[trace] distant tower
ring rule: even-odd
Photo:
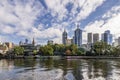
[[[35,41],[33,37],[32,45],[35,45]]]
[[[88,33],[87,38],[87,42],[88,44],[92,44],[93,42],[93,38],[92,33]]]
[[[62,42],[65,46],[66,45],[67,35],[67,33],[65,29],[62,35]]]
[[[75,39],[75,43],[79,48],[82,44],[82,31],[79,27],[79,25],[77,25],[77,29],[75,30],[74,41]]]
[[[99,41],[99,35],[100,34],[96,33],[94,34],[93,35],[93,43],[95,43]]]
[[[19,45],[22,45],[23,44],[21,40],[19,43]]]
[[[28,39],[25,39],[25,44],[28,44]]]
[[[104,33],[104,42],[106,42],[108,44],[112,45],[112,33],[111,35],[110,30],[106,30]]]

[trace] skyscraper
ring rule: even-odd
[[[101,36],[101,41],[104,41],[104,33],[102,33]]]
[[[87,42],[88,44],[92,44],[93,42],[93,40],[92,33],[88,33],[87,38]]]
[[[104,42],[106,42],[108,44],[112,45],[112,33],[111,35],[109,30],[106,30],[104,33]]]
[[[33,37],[32,45],[35,45],[35,41]]]
[[[66,45],[67,35],[67,33],[65,29],[62,35],[62,42],[65,46]]]
[[[100,34],[97,33],[93,34],[93,43],[94,43],[98,41],[99,41],[99,35]]]
[[[75,31],[75,37],[74,35],[75,41],[75,43],[79,48],[82,44],[82,31],[83,30],[79,29],[79,25],[77,25],[77,29]]]

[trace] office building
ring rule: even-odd
[[[11,42],[5,42],[6,46],[7,44],[8,49],[12,49],[14,46],[15,45]]]
[[[120,45],[120,36],[118,39],[118,45]]]
[[[99,41],[99,35],[100,34],[97,33],[93,34],[93,43],[97,43],[95,42]]]
[[[75,39],[75,43],[79,48],[82,44],[82,31],[79,27],[79,25],[77,25],[77,30],[76,28],[74,36]]]
[[[88,33],[87,38],[87,42],[88,44],[92,44],[93,42],[93,40],[92,33]]]
[[[106,42],[108,44],[112,45],[112,39],[113,41],[112,34],[111,35],[109,30],[107,30],[106,32],[105,30],[104,37],[104,42]]]
[[[66,45],[67,35],[67,33],[65,29],[62,35],[62,42],[65,46]]]
[[[101,36],[101,41],[104,41],[104,33],[102,33]]]

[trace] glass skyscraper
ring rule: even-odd
[[[104,42],[106,42],[108,44],[112,45],[112,43],[113,37],[111,33],[110,35],[110,30],[106,30],[104,33]]]
[[[66,45],[67,37],[67,33],[64,29],[64,31],[62,35],[62,42],[65,46]]]
[[[77,29],[75,30],[74,41],[75,43],[79,48],[82,44],[82,31],[79,27],[79,25],[77,25]]]

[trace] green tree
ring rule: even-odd
[[[53,48],[51,46],[47,45],[40,47],[40,51],[42,55],[53,55]]]
[[[96,55],[109,55],[110,53],[110,51],[112,47],[106,43],[102,41],[98,42],[96,42],[93,47],[94,51],[95,51]]]
[[[118,47],[114,47],[113,46],[111,55],[115,56],[119,56],[120,54],[120,46],[116,46]]]
[[[24,48],[19,46],[14,47],[14,50],[13,51],[15,55],[24,55]]]

